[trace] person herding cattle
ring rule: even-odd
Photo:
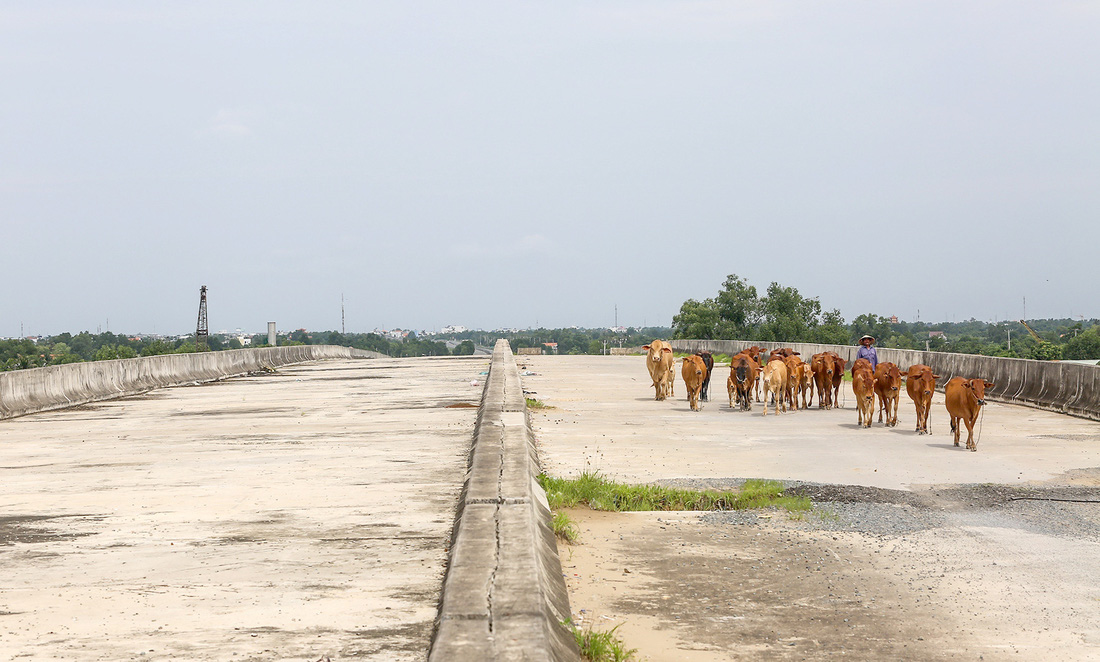
[[[878,361],[877,352],[873,346],[877,340],[873,336],[865,335],[860,338],[859,343],[861,346],[856,355],[856,360],[861,359],[867,359],[871,364],[871,368],[872,374],[877,367]]]

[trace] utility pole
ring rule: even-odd
[[[1008,338],[1007,347],[1008,351],[1011,351],[1011,328],[1007,329],[1008,334]]]
[[[342,292],[341,297],[341,334],[343,335],[346,333],[345,324],[344,296]]]
[[[202,350],[207,348],[209,331],[208,330],[207,307],[207,286],[203,285],[200,289],[200,299],[197,323],[196,336],[196,348]]]

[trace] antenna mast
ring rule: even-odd
[[[204,284],[200,289],[200,298],[196,334],[196,348],[200,350],[206,349],[208,345],[208,339],[209,333],[208,329],[207,308],[207,288]]]
[[[345,323],[344,298],[343,292],[341,295],[341,335],[346,334]]]

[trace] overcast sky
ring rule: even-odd
[[[348,332],[387,328],[597,326],[623,325],[669,325],[684,299],[714,297],[727,274],[737,273],[762,290],[775,280],[852,317],[866,312],[927,321],[1008,318],[1031,317],[1100,316],[1100,2],[591,1],[579,2],[49,2],[1,0],[0,5],[0,336],[97,331],[181,333],[195,330],[200,285],[209,286],[209,328],[264,331],[270,319],[282,328],[339,329],[343,293]]]

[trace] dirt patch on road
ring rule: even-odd
[[[858,659],[942,659],[966,651],[966,634],[938,618],[931,604],[909,591],[890,568],[875,563],[876,550],[852,534],[805,533],[770,524],[749,527],[699,526],[698,513],[645,513],[613,514],[579,510],[570,513],[580,523],[582,544],[563,551],[563,564],[570,590],[572,611],[584,623],[604,630],[622,623],[618,633],[645,661],[705,661],[763,659],[796,660],[848,656]]]
[[[1022,490],[997,486],[966,486],[918,494],[845,486],[812,486],[806,490],[834,499],[803,519],[791,520],[783,511],[609,513],[580,509],[569,511],[581,530],[580,544],[560,548],[575,621],[604,630],[616,626],[628,647],[639,649],[638,660],[675,661],[877,659],[1087,660],[1100,644],[1098,573],[1088,562],[1099,551],[1095,505],[1013,500]],[[1056,556],[1065,560],[1057,567],[1049,562]]]

